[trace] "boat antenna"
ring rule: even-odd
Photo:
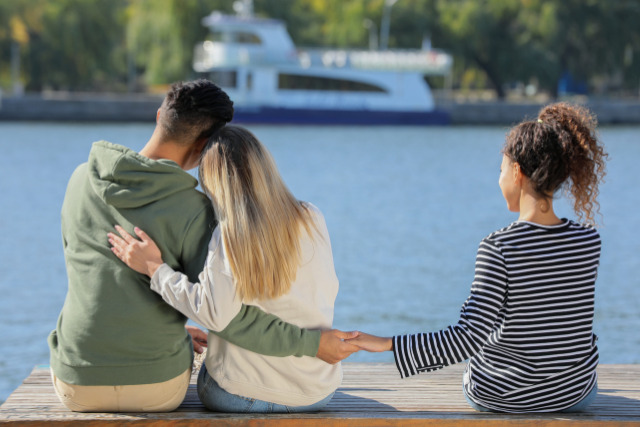
[[[253,0],[238,0],[233,2],[233,8],[237,15],[242,18],[249,18],[253,17]]]

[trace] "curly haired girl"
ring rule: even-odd
[[[599,206],[597,202],[598,186],[604,175],[604,161],[607,156],[595,133],[596,120],[588,110],[560,102],[543,108],[537,120],[521,122],[508,135],[504,146],[499,185],[510,211],[519,212],[518,220],[484,238],[479,245],[470,295],[463,305],[459,322],[436,332],[413,334],[384,338],[362,333],[350,341],[369,351],[393,351],[397,367],[402,378],[434,370],[469,359],[463,378],[463,391],[471,406],[480,411],[507,412],[529,412],[582,411],[597,394],[597,377],[598,351],[592,327],[594,311],[594,291],[601,246],[600,237],[593,225]],[[588,224],[557,217],[553,207],[554,194],[563,189],[573,200],[575,213]]]

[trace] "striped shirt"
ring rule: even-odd
[[[494,411],[509,412],[552,412],[568,408],[582,400],[596,385],[598,352],[592,328],[594,309],[594,291],[601,246],[599,234],[594,228],[563,219],[562,225],[548,226],[519,221],[486,237],[479,245],[475,267],[475,275],[470,295],[463,305],[458,323],[436,332],[393,337],[393,348],[396,364],[402,377],[435,370],[469,359],[463,380],[464,390],[471,400]]]

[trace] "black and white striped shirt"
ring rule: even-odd
[[[398,336],[393,338],[393,348],[396,364],[402,377],[435,370],[468,359],[464,381],[466,394],[476,403],[496,411],[511,412],[550,412],[565,409],[581,401],[596,386],[598,353],[592,328],[594,309],[594,291],[601,246],[599,234],[595,229],[564,219],[561,225],[545,226],[519,221],[488,236],[480,243],[476,258],[475,275],[470,295],[463,305],[458,323],[438,332]]]

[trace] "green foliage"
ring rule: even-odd
[[[131,0],[127,10],[128,19],[127,32],[127,44],[129,51],[134,58],[136,66],[143,71],[144,82],[149,85],[160,85],[187,78],[190,74],[194,45],[205,38],[207,31],[200,23],[201,19],[213,10],[229,9],[231,5],[229,1],[203,0]]]
[[[262,17],[268,17],[281,20],[287,23],[287,29],[295,42],[302,46],[317,46],[327,41],[323,39],[323,18],[312,6],[311,1],[289,0],[281,0],[277,1],[269,0],[254,0],[254,7],[255,14]]]
[[[23,0],[8,7],[12,21],[25,25],[26,29],[26,39],[20,41],[22,49],[23,73],[28,90],[56,89],[99,90],[118,88],[123,81],[125,68],[124,23],[122,11],[125,4],[124,0],[57,0],[53,2],[42,0]]]
[[[565,72],[590,83],[592,91],[605,93],[611,90],[638,90],[640,67],[640,2],[636,0],[398,0],[390,10],[389,48],[419,48],[424,38],[429,38],[433,46],[446,49],[454,55],[454,81],[457,87],[474,88],[492,87],[500,97],[505,95],[505,88],[518,82],[533,83],[554,96],[560,78]],[[193,77],[191,65],[194,45],[206,37],[207,31],[200,20],[214,10],[233,13],[233,0],[21,0],[17,1],[0,1],[0,87],[9,88],[11,83],[11,52],[20,49],[22,80],[28,90],[37,91],[42,89],[123,91],[134,88],[142,89]],[[364,26],[365,19],[373,21],[378,34],[386,0],[254,0],[255,15],[283,20],[297,46],[368,48],[370,30]]]

